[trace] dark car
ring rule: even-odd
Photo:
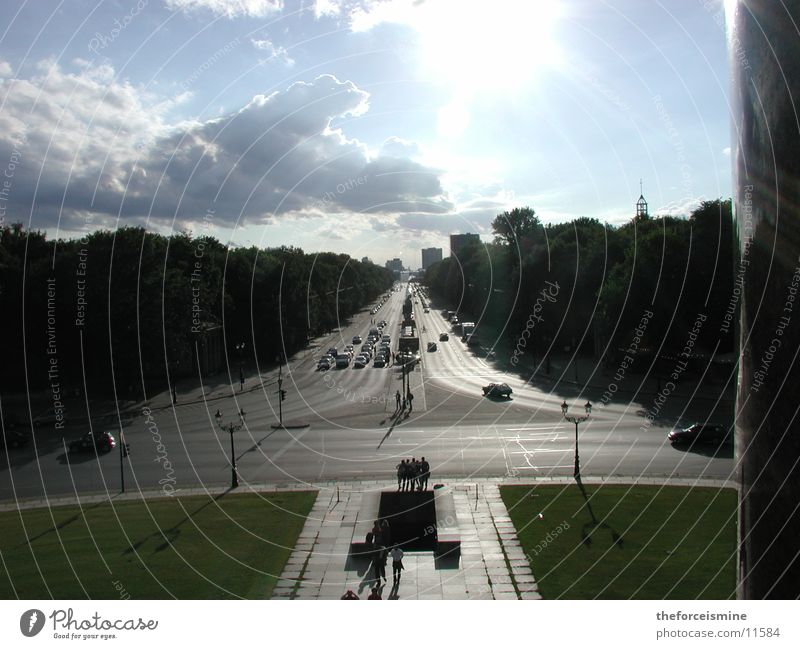
[[[428,343],[427,344],[427,351],[430,352],[437,351],[437,344],[434,342],[430,342]]]
[[[506,383],[491,383],[482,388],[484,396],[491,397],[501,397],[510,398],[513,391]]]
[[[684,429],[678,429],[671,431],[668,435],[668,439],[673,445],[697,443],[707,444],[719,444],[728,441],[730,432],[729,428],[723,425],[714,423],[710,423],[702,424],[698,423]]]
[[[7,426],[3,433],[3,440],[0,446],[0,450],[7,448],[18,448],[26,446],[30,443],[30,435],[19,429]]]
[[[68,447],[70,452],[86,452],[96,450],[102,452],[107,452],[111,450],[117,445],[114,436],[109,432],[104,432],[94,433],[90,432],[70,442]]]
[[[442,341],[448,341],[449,339],[449,335],[446,333],[441,333],[439,337],[439,340]]]

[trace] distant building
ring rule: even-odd
[[[403,265],[402,260],[398,258],[393,258],[395,259],[388,260],[385,265],[386,268],[394,272],[399,273],[403,270]]]
[[[480,238],[478,234],[466,233],[462,234],[450,234],[450,255],[454,257],[458,256],[459,251],[472,242],[480,243]]]
[[[442,248],[426,248],[421,250],[422,260],[422,270],[425,270],[435,263],[442,261]]]

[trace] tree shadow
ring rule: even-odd
[[[180,528],[187,522],[210,505],[214,504],[226,496],[233,490],[229,488],[222,493],[214,497],[190,513],[187,513],[185,517],[168,529],[159,529],[136,542],[132,544],[122,552],[123,555],[130,554],[136,551],[144,545],[148,540],[155,539],[164,539],[153,551],[152,555],[161,552],[170,548],[180,536],[182,530]],[[179,499],[178,504],[182,506]]]

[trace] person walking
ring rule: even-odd
[[[374,572],[374,577],[377,582],[379,587],[380,581],[382,579],[386,581],[386,566],[388,554],[385,547],[381,546],[377,546],[375,553],[375,557],[373,562]]]
[[[402,560],[404,554],[402,550],[399,546],[395,545],[391,553],[392,560],[393,582],[399,581],[401,576],[401,572],[404,568]]]
[[[399,390],[397,390],[396,393],[396,411],[399,411],[401,407],[401,395]]]
[[[413,395],[409,389],[407,396],[408,409],[409,413],[411,413],[413,409]]]
[[[419,491],[426,491],[428,482],[430,475],[430,466],[423,455],[420,462],[419,487]]]

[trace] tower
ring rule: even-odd
[[[648,207],[648,202],[644,199],[642,191],[642,181],[640,178],[640,196],[636,204],[636,220],[649,218]]]

